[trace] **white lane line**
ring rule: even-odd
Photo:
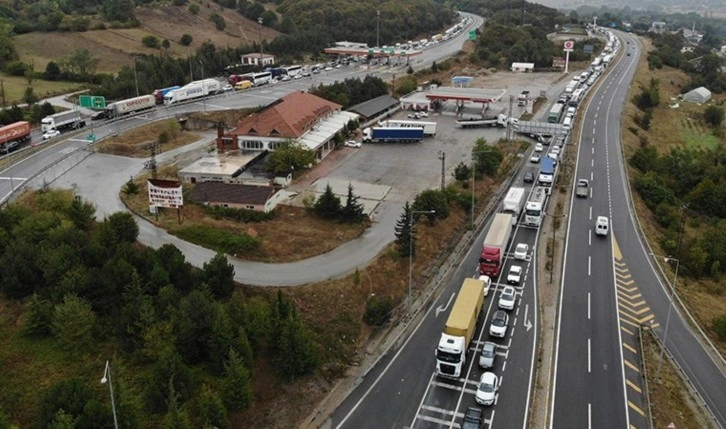
[[[592,245],[592,232],[590,229],[588,232],[588,244],[591,245]]]
[[[588,428],[592,429],[592,412],[591,403],[588,403]]]
[[[589,220],[592,220],[592,206],[590,206],[589,211]]]
[[[588,256],[588,276],[591,276],[591,256]]]
[[[587,300],[587,317],[589,321],[591,318],[591,295],[588,291]]]
[[[588,338],[588,373],[591,373],[591,340],[592,339]]]

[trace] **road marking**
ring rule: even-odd
[[[645,415],[642,409],[641,409],[634,404],[632,402],[628,401],[628,406],[632,409],[637,412],[642,416],[646,416]]]
[[[635,333],[622,326],[621,325],[621,330],[632,336],[635,336]]]
[[[526,329],[526,332],[530,332],[528,331],[532,328],[532,324],[531,322],[528,318],[527,316],[528,314],[528,304],[525,305],[524,320],[524,325]]]
[[[638,328],[640,327],[640,325],[635,318],[636,322],[633,322],[622,317],[621,316],[620,321],[633,327]],[[626,332],[627,332],[634,336],[635,334],[626,330]]]
[[[634,371],[638,373],[640,373],[640,371],[637,366],[636,366],[626,359],[623,359],[624,364]]]
[[[590,206],[589,211],[589,220],[592,220],[592,206]]]
[[[622,345],[633,353],[638,354],[638,353],[635,348],[634,348],[626,342],[623,342]]]
[[[591,276],[591,256],[588,256],[588,276]]]
[[[588,373],[591,373],[591,341],[589,337],[588,340]]]
[[[588,403],[588,428],[592,428],[592,416],[591,403]]]
[[[438,317],[439,313],[448,309],[448,307],[451,303],[456,293],[457,292],[452,292],[452,293],[448,301],[445,306],[442,307],[442,306],[437,307],[435,311],[435,317]]]
[[[28,179],[26,178],[13,176],[9,176],[5,177],[0,176],[0,180],[19,181],[25,181]]]
[[[641,394],[642,392],[642,390],[635,384],[632,381],[628,380],[627,379],[626,384],[627,384],[638,393]]]
[[[587,299],[587,317],[589,321],[591,318],[591,296],[590,292],[588,292]]]
[[[459,386],[452,385],[437,381],[434,381],[430,383],[435,386],[440,387],[447,389],[459,391],[461,391],[463,388]]]
[[[592,231],[590,230],[588,230],[588,245],[592,246]]]
[[[422,405],[421,409],[438,413],[443,414],[452,415],[456,414],[454,411],[446,409],[430,406],[426,405]]]
[[[620,249],[616,239],[614,235],[613,235],[612,239],[614,256],[616,260],[621,260],[623,256]]]
[[[447,420],[445,420],[437,418],[424,415],[421,415],[417,418],[435,423],[442,425],[448,425],[450,422]],[[459,426],[451,426],[454,427],[461,427]]]

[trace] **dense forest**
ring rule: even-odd
[[[56,428],[111,428],[113,423],[107,387],[99,383],[106,358],[110,362],[120,427],[128,428],[149,427],[179,428],[198,427],[227,427],[229,415],[246,409],[254,399],[252,385],[256,361],[270,362],[280,380],[291,380],[314,371],[318,364],[318,347],[311,340],[294,304],[283,295],[246,297],[233,283],[234,271],[222,254],[211,259],[199,270],[192,267],[177,248],[169,244],[155,250],[135,244],[139,229],[130,213],[115,213],[97,222],[92,205],[65,191],[38,192],[0,211],[0,292],[7,298],[0,321],[0,361],[4,367],[0,379],[0,427],[7,428],[12,421],[21,427]]]

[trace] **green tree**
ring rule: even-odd
[[[166,50],[170,49],[171,45],[171,42],[167,39],[163,39],[161,43],[162,48]]]
[[[76,48],[70,56],[62,62],[68,72],[74,74],[81,76],[87,76],[95,73],[96,68],[100,62],[100,59],[92,55],[92,54],[88,49],[82,48]]]
[[[386,297],[371,296],[366,302],[366,307],[363,318],[366,324],[378,327],[383,325],[390,319],[392,308],[393,310],[394,304],[393,299]]]
[[[151,35],[147,35],[142,38],[142,44],[147,47],[150,48],[158,49],[160,46],[160,39],[155,36]]]
[[[225,359],[229,350],[233,345],[235,337],[235,332],[232,326],[231,320],[227,312],[219,305],[216,310],[211,328],[211,332],[209,333],[207,346],[209,358],[212,362],[212,369],[218,373],[222,373],[224,368]]]
[[[704,114],[704,119],[711,127],[716,128],[720,127],[724,119],[724,110],[721,106],[711,105],[705,109]]]
[[[135,19],[134,12],[135,4],[133,0],[109,0],[102,3],[104,15],[108,21],[112,21],[127,22]]]
[[[497,174],[500,165],[503,160],[503,155],[499,149],[488,145],[485,139],[481,138],[476,140],[474,148],[472,151],[472,159],[476,161],[476,173],[482,173],[489,176],[493,176]]]
[[[462,161],[456,166],[452,175],[455,179],[461,183],[464,187],[468,187],[468,182],[471,177],[471,168]]]
[[[188,11],[194,15],[196,15],[198,14],[200,10],[200,6],[196,3],[191,3],[188,7]]]
[[[62,347],[68,351],[85,352],[94,342],[94,338],[93,331],[97,321],[97,317],[88,301],[73,295],[66,295],[62,303],[55,305],[52,325],[54,334],[59,341]]]
[[[273,151],[269,155],[265,169],[274,174],[284,174],[301,171],[308,167],[316,163],[316,156],[314,151],[306,148],[300,144],[291,142],[284,142]]]
[[[52,422],[48,425],[48,429],[75,429],[76,425],[77,419],[62,409],[59,409],[54,417]],[[11,428],[8,424],[7,429]]]
[[[191,429],[191,424],[186,410],[183,404],[180,404],[180,399],[175,390],[172,376],[168,383],[168,392],[167,411],[164,417],[164,422],[163,429]]]
[[[331,220],[339,218],[342,210],[340,198],[334,194],[330,184],[327,184],[324,192],[315,203],[313,207],[313,213],[319,218]]]
[[[396,240],[396,246],[399,255],[407,257],[415,255],[416,240],[415,239],[415,229],[412,220],[412,209],[407,201],[394,229]]]
[[[253,396],[250,373],[244,362],[234,349],[230,349],[227,356],[227,361],[224,367],[224,377],[222,381],[222,395],[225,403],[228,409],[234,411],[241,411],[247,409],[251,404]]]
[[[193,39],[191,35],[185,33],[185,34],[182,35],[180,39],[180,44],[184,46],[188,46],[192,43]]]
[[[92,226],[93,226],[95,218],[95,208],[92,203],[82,200],[79,196],[75,196],[70,205],[65,211],[66,214],[73,223],[75,227],[82,231],[89,231]]]
[[[712,328],[716,333],[719,341],[726,342],[726,315],[721,315],[721,316],[714,318],[712,322]]]
[[[211,21],[215,23],[215,28],[220,31],[224,30],[226,26],[226,22],[223,17],[215,13],[211,13],[213,14],[210,17]]]
[[[440,190],[436,189],[430,189],[424,191],[417,195],[412,206],[415,211],[428,211],[433,213],[426,213],[425,215],[427,218],[430,225],[434,224],[436,219],[439,218],[444,219],[448,217],[450,212],[446,194]],[[415,220],[418,217],[414,216]]]
[[[202,277],[205,284],[208,285],[215,297],[219,299],[227,299],[232,295],[235,286],[234,277],[234,267],[228,261],[225,255],[218,253],[209,261],[203,264]]]
[[[349,182],[346,204],[342,209],[341,217],[344,222],[352,224],[362,222],[366,217],[363,205],[358,202],[359,197],[353,194],[353,186]]]
[[[56,418],[61,410],[69,416],[76,419],[83,415],[86,404],[92,400],[94,396],[88,382],[77,378],[67,378],[57,382],[51,386],[48,390],[43,393],[40,402],[39,421],[44,422],[53,422]]]
[[[208,350],[207,346],[219,304],[214,302],[208,290],[194,289],[179,302],[178,310],[174,312],[174,329],[177,339],[176,344],[179,351],[187,363],[194,364],[204,361],[208,356]]]
[[[23,330],[25,335],[40,337],[52,334],[52,326],[54,311],[52,303],[48,300],[40,298],[37,294],[33,294],[26,304],[26,314],[25,325]]]
[[[103,223],[108,224],[116,239],[122,242],[133,243],[137,240],[139,229],[137,224],[131,213],[127,212],[115,212],[104,219]]]
[[[215,427],[219,428],[228,427],[227,415],[227,411],[220,396],[207,385],[203,385],[197,401],[197,411],[195,414],[200,424],[205,428],[210,428]]]
[[[284,378],[291,381],[300,376],[305,375],[313,371],[317,365],[317,360],[313,345],[303,325],[297,316],[293,307],[289,314],[281,319],[278,328],[276,350],[274,359],[276,368]]]

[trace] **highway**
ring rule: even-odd
[[[620,119],[640,52],[635,38],[621,33],[622,49],[631,51],[631,56],[622,55],[618,63],[610,67],[610,73],[592,95],[591,101],[582,119],[575,179],[585,178],[591,181],[591,195],[586,199],[572,199],[568,215],[568,228],[559,315],[550,423],[551,428],[586,427],[590,428],[647,427],[647,410],[641,380],[641,357],[638,352],[639,327],[653,328],[662,340],[669,306],[668,292],[654,272],[649,248],[641,239],[630,201],[628,183],[622,159]],[[724,427],[726,381],[721,360],[713,360],[678,311],[672,311],[667,346],[714,415],[718,425]],[[606,238],[593,234],[596,216],[607,216],[610,220],[610,232]]]

